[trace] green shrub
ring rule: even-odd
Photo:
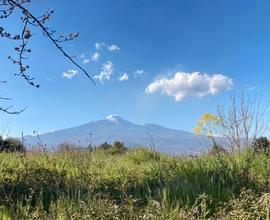
[[[254,139],[254,141],[253,141],[251,146],[254,152],[256,153],[260,153],[269,154],[270,150],[270,143],[268,139],[266,138],[268,137],[261,137]]]
[[[127,147],[126,149],[124,142],[116,141],[115,141],[111,150],[111,153],[114,154],[119,154],[123,153],[127,151]]]
[[[109,153],[113,155],[115,154],[119,154],[123,153],[127,151],[127,147],[126,149],[124,142],[116,141],[112,144],[114,145],[109,144],[106,142],[102,144],[98,147],[98,149],[103,150],[104,150]]]

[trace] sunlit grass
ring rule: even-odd
[[[253,197],[259,198],[268,192],[270,169],[270,159],[265,155],[254,155],[247,151],[236,154],[217,156],[204,155],[197,157],[174,157],[155,153],[142,148],[117,154],[104,150],[97,150],[92,152],[75,150],[55,154],[29,153],[25,155],[4,153],[0,154],[0,206],[1,219],[118,219],[179,219],[216,218],[221,219],[226,216],[224,207],[237,199],[244,190],[251,190]],[[266,207],[261,209],[261,216],[267,216],[268,211]],[[226,210],[227,214],[234,209],[233,205],[231,210]]]

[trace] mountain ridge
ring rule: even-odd
[[[141,146],[149,147],[153,142],[157,151],[170,154],[188,154],[190,153],[195,154],[207,150],[210,145],[209,141],[204,137],[195,135],[187,131],[178,130],[151,123],[147,123],[143,125],[133,123],[122,118],[116,115],[110,115],[103,119],[94,121],[77,126],[58,130],[51,132],[40,134],[41,141],[48,147],[51,148],[55,147],[61,143],[66,142],[77,144],[84,147],[90,145],[90,137],[91,139],[91,145],[96,146],[105,142],[112,143],[115,141],[121,141],[125,142],[126,146],[131,148]],[[27,146],[36,146],[38,143],[38,139],[36,136],[29,135],[25,136]]]

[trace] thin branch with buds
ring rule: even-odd
[[[65,42],[70,41],[76,39],[79,35],[79,33],[72,33],[65,35],[56,36],[56,31],[46,26],[47,21],[50,19],[54,12],[54,10],[47,10],[43,15],[39,16],[35,16],[27,7],[31,2],[31,0],[0,0],[0,19],[8,19],[14,14],[15,16],[15,11],[19,12],[21,15],[19,19],[22,24],[22,28],[20,32],[15,34],[11,34],[5,27],[0,26],[0,37],[5,38],[12,41],[19,42],[18,46],[14,47],[14,49],[17,54],[17,58],[10,56],[7,58],[14,64],[18,66],[19,71],[14,75],[21,76],[28,83],[32,86],[38,88],[41,86],[35,83],[35,78],[27,73],[30,67],[26,64],[26,60],[28,59],[27,55],[33,51],[28,45],[33,35],[33,29],[38,29],[42,31],[43,35],[49,39],[50,41],[62,54],[65,57],[74,65],[79,69],[90,79],[93,84],[96,84],[94,80],[84,68],[79,64],[75,60],[75,59],[64,50],[61,44]],[[0,108],[3,112],[10,113],[8,108]]]

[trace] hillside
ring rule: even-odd
[[[138,125],[128,121],[118,116],[111,115],[104,119],[91,122],[81,126],[51,132],[40,135],[42,142],[48,146],[56,146],[61,143],[66,142],[77,144],[80,141],[81,146],[88,146],[90,141],[90,133],[92,134],[91,138],[92,146],[99,145],[105,142],[112,143],[115,141],[121,141],[125,142],[126,146],[130,147],[145,146],[150,147],[153,143],[156,150],[160,152],[172,154],[185,154],[192,153],[192,154],[205,151],[210,145],[207,139],[200,136],[197,136],[189,132],[171,129],[161,126],[153,124]],[[35,145],[39,142],[36,136],[25,136],[27,145]]]

